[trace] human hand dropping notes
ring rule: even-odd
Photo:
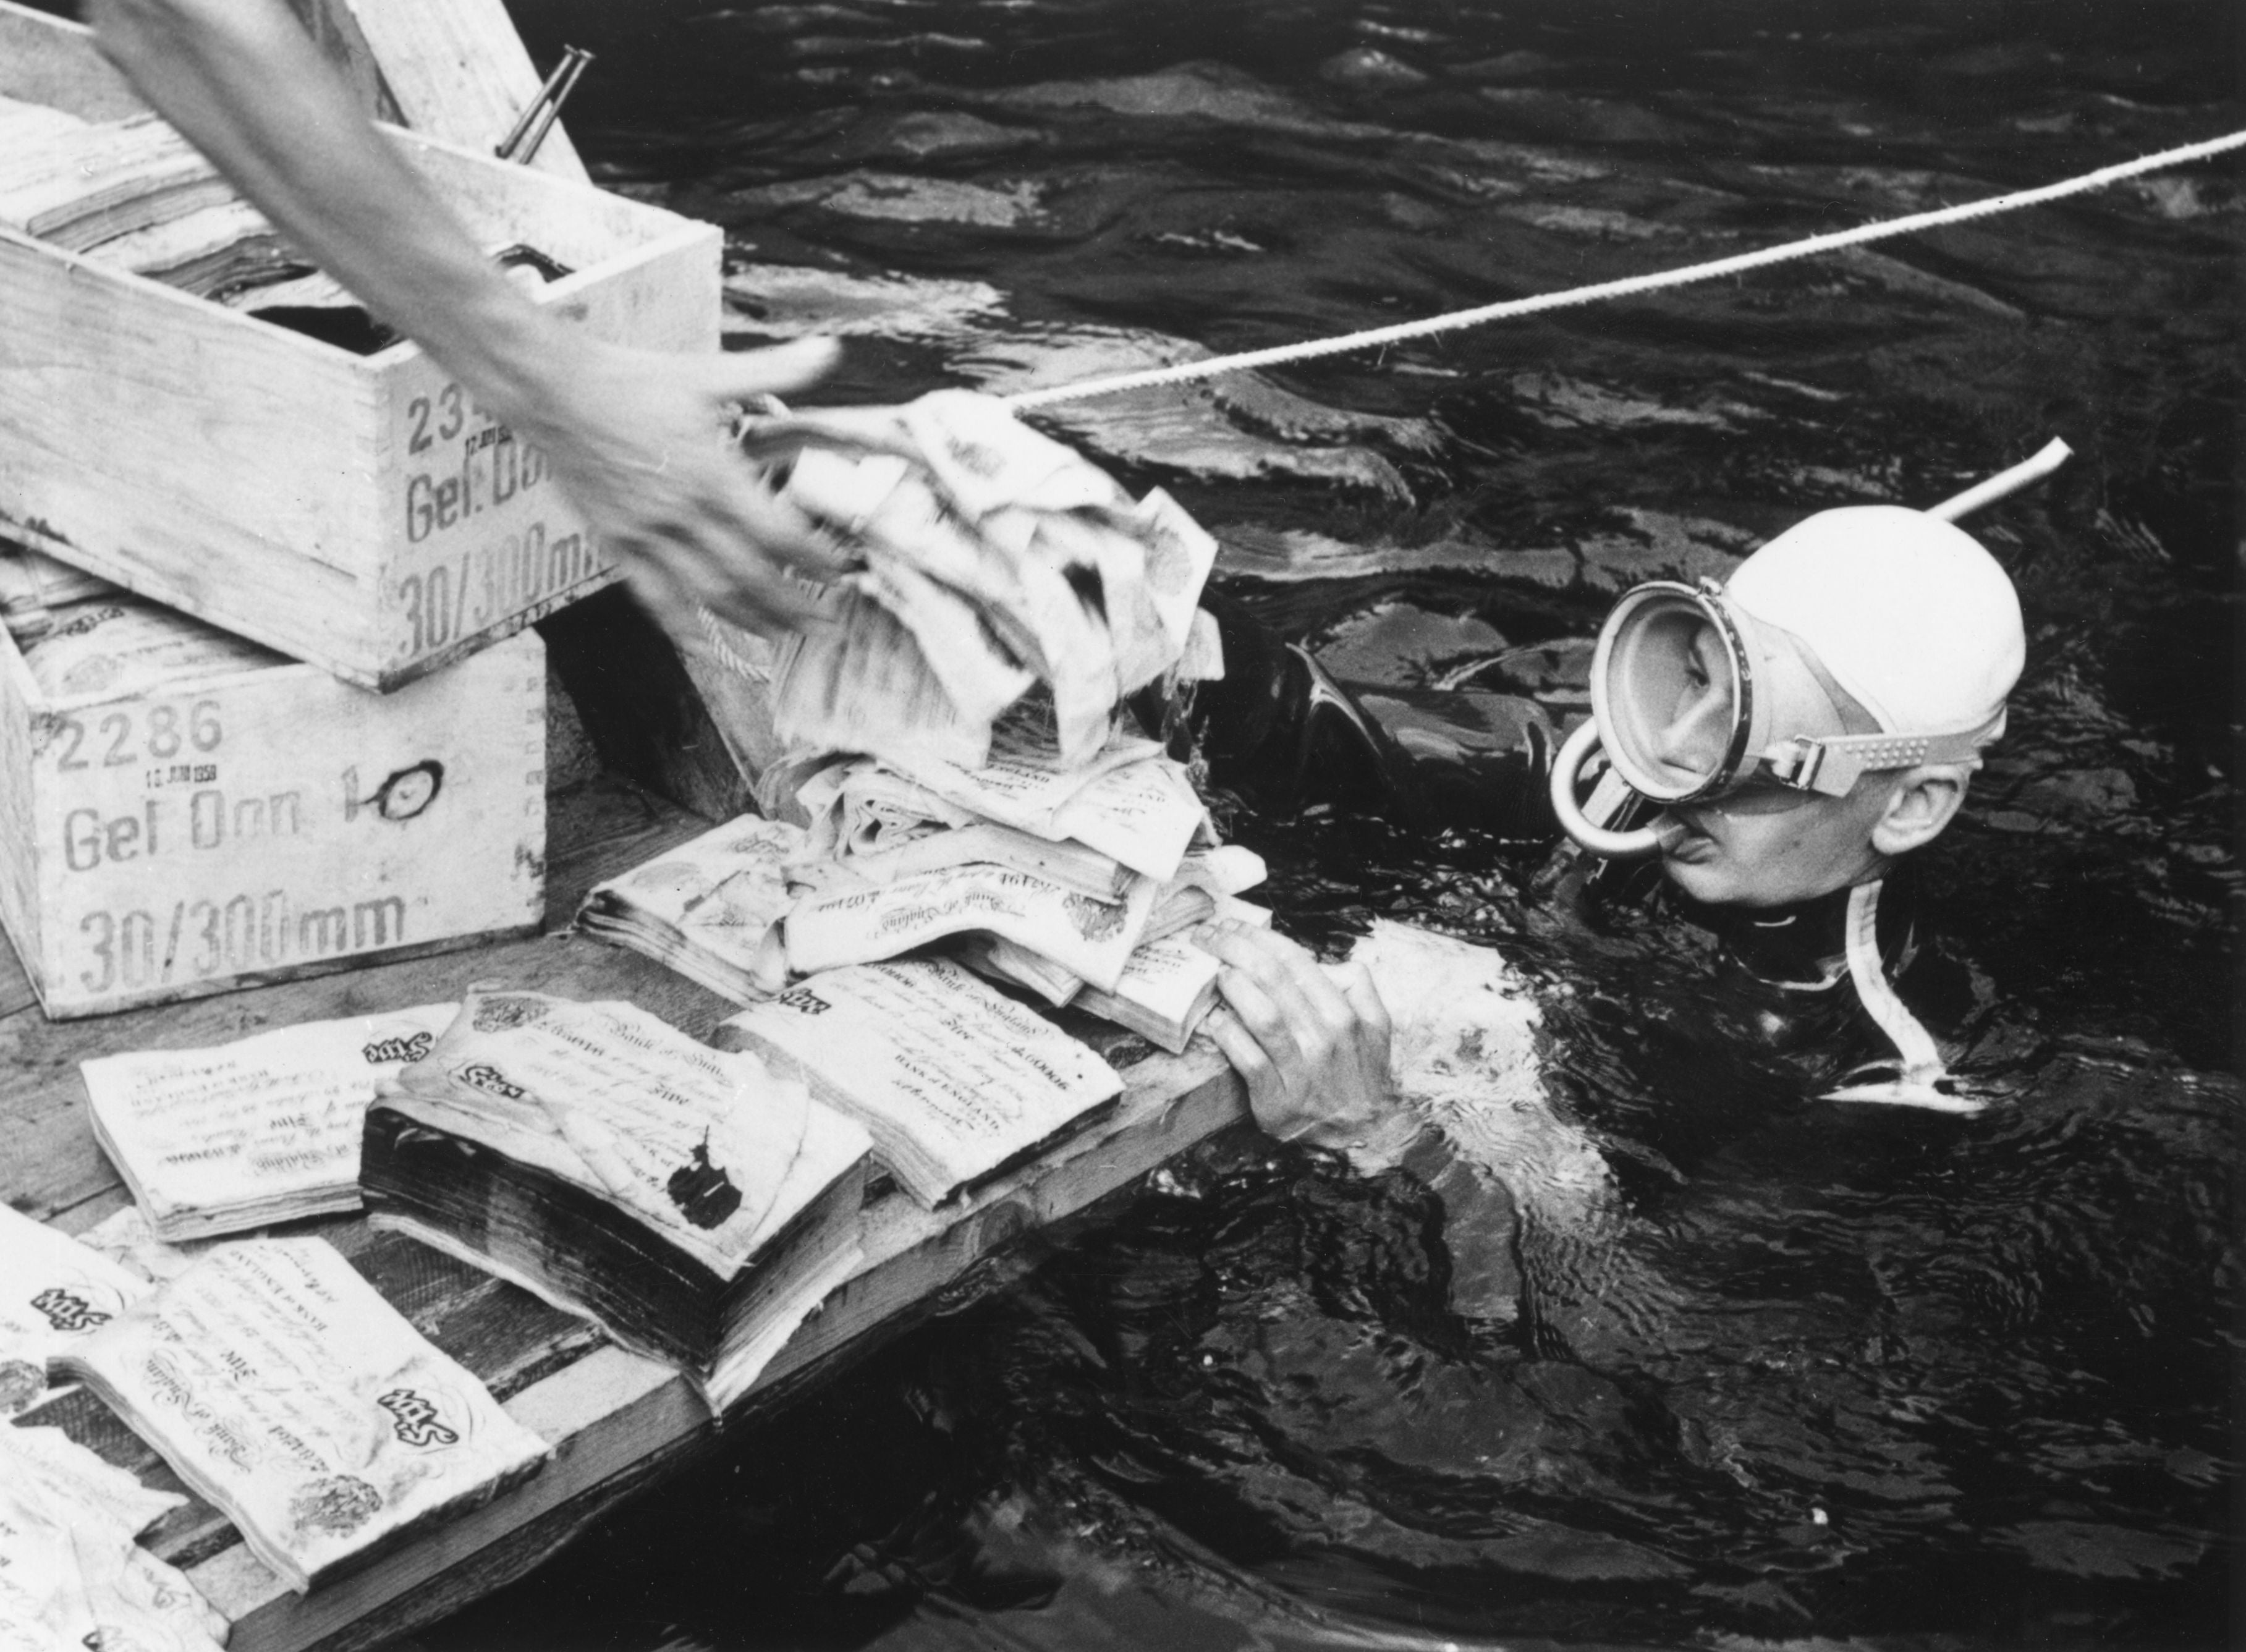
[[[654,615],[675,633],[697,626],[698,607],[763,631],[798,623],[808,610],[789,570],[822,578],[834,564],[811,523],[766,488],[726,439],[732,402],[802,390],[832,367],[835,347],[820,339],[741,354],[650,352],[605,343],[517,290],[376,128],[282,0],[88,0],[99,47],[134,85],[288,239],[375,314],[413,339],[466,388],[480,408],[548,453],[557,479]]]
[[[1344,1152],[1362,1170],[1373,1171],[1394,1161],[1417,1128],[1398,1099],[1390,1071],[1391,1019],[1369,971],[1359,962],[1325,967],[1297,942],[1237,921],[1220,921],[1195,932],[1194,940],[1224,965],[1218,984],[1224,1001],[1202,1024],[1245,1081],[1256,1124],[1275,1138]]]
[[[803,513],[768,486],[725,437],[732,404],[791,393],[822,378],[838,353],[831,340],[806,339],[776,348],[718,355],[659,353],[580,340],[573,369],[548,398],[510,419],[552,458],[557,475],[643,606],[674,635],[696,630],[698,608],[760,632],[792,627],[808,615],[807,596],[792,574],[819,581],[839,570],[836,556],[823,534]]]

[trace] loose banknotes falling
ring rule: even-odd
[[[901,407],[828,410],[745,419],[740,442],[780,496],[834,539],[852,569],[827,591],[824,619],[781,645],[773,676],[773,720],[781,740],[813,750],[935,753],[969,769],[983,764],[995,721],[1040,682],[1050,689],[1064,762],[1088,761],[1106,742],[1115,706],[1127,695],[1178,668],[1216,547],[1214,540],[1159,489],[1134,503],[1116,482],[1074,451],[1020,424],[998,400],[966,391],[943,391]]]

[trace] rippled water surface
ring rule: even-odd
[[[1803,1071],[1732,1036],[1703,942],[1650,914],[1592,927],[1533,894],[1528,864],[1472,833],[1427,842],[1337,815],[1235,825],[1272,858],[1288,926],[1325,942],[1397,914],[1502,947],[1538,983],[1551,1117],[1597,1146],[1599,1197],[1523,1227],[1519,1311],[1474,1322],[1448,1314],[1428,1207],[1246,1140],[1220,1142],[1015,1284],[897,1345],[435,1638],[460,1645],[1046,1647],[1514,1644],[2218,1645],[2224,1642],[2236,1288],[2233,674],[2242,196],[2236,169],[2202,167],[2078,202],[1663,296],[1568,312],[1252,379],[1058,411],[1052,424],[1138,486],[1167,486],[1226,542],[1221,582],[1360,679],[1419,687],[1508,646],[1587,637],[1616,591],[1651,572],[1714,571],[1809,509],[1864,500],[1933,501],[2060,433],[2081,456],[2051,485],[1976,523],[2020,586],[2032,640],[2009,738],[1926,868],[1968,1071],[2003,1099],[1977,1118],[1817,1104]],[[834,398],[891,400],[948,383],[1007,389],[1332,332],[1684,262],[2039,181],[2246,124],[2224,9],[2180,4],[1227,3],[1227,0],[866,0],[783,5],[516,0],[541,61],[573,40],[601,53],[571,123],[605,180],[727,227],[731,323],[744,341],[827,330],[852,340]]]

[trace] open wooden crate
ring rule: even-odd
[[[463,389],[410,342],[363,357],[1,228],[0,232],[0,533],[364,687],[390,690],[480,648],[616,577],[538,452],[476,408]],[[527,244],[575,272],[546,285],[537,300],[610,341],[685,351],[718,349],[721,238],[717,228],[433,139],[392,130],[390,139],[485,246]],[[79,26],[0,0],[0,94],[98,120],[120,119],[143,106]]]

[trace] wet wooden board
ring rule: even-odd
[[[713,1425],[691,1387],[672,1370],[611,1346],[594,1327],[413,1241],[350,1217],[302,1225],[335,1241],[424,1334],[482,1377],[516,1417],[556,1445],[555,1458],[521,1488],[357,1574],[304,1598],[289,1594],[247,1550],[221,1516],[198,1499],[166,1519],[146,1539],[233,1621],[232,1652],[368,1647],[447,1614],[528,1570],[592,1519],[707,1444]],[[636,955],[560,933],[82,1022],[55,1023],[42,1017],[12,957],[0,965],[0,1199],[76,1232],[123,1205],[128,1198],[87,1126],[78,1061],[126,1048],[197,1047],[288,1023],[441,1000],[487,979],[579,997],[623,996],[703,1038],[736,1007]],[[1109,1033],[1129,1086],[1115,1114],[1051,1159],[1018,1171],[940,1214],[893,1193],[867,1211],[866,1261],[779,1354],[738,1411],[766,1410],[922,1315],[963,1301],[1069,1219],[1085,1220],[1169,1158],[1243,1116],[1238,1083],[1206,1044],[1173,1057]],[[706,823],[620,780],[599,778],[551,799],[548,924],[564,925],[590,886],[706,829]],[[39,1406],[24,1421],[58,1424],[153,1485],[184,1490],[163,1463],[99,1403],[81,1392]]]

